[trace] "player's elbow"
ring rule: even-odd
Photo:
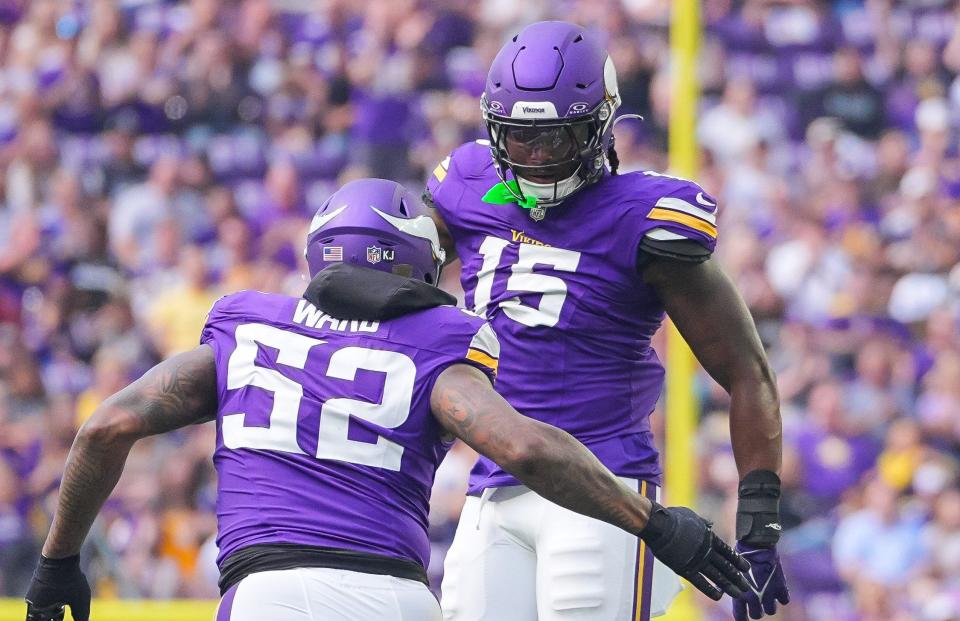
[[[531,429],[525,429],[520,433],[514,434],[505,452],[504,463],[499,464],[519,479],[536,476],[546,467],[551,464],[556,452],[557,442],[551,442],[550,438],[539,429],[542,425],[530,424]]]
[[[91,446],[107,448],[129,444],[137,439],[136,430],[132,420],[128,413],[120,408],[110,405],[108,401],[97,408],[93,415],[83,424],[78,433],[78,441]]]
[[[769,399],[776,401],[779,406],[779,397],[776,376],[762,350],[738,358],[738,363],[730,366],[730,391],[738,389],[747,390],[763,394]]]

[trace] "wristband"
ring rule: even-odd
[[[782,528],[779,517],[779,505],[781,493],[781,483],[777,474],[768,470],[754,470],[747,474],[740,483],[738,493],[739,499],[736,518],[736,538],[741,542],[758,548],[771,548],[778,542]]]
[[[38,571],[60,571],[66,569],[71,569],[75,567],[79,567],[80,559],[79,554],[57,559],[47,557],[41,553],[38,565]]]

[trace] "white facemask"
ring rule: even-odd
[[[525,196],[535,196],[538,200],[553,201],[561,201],[575,192],[583,185],[583,181],[577,173],[572,175],[555,183],[536,183],[525,179],[521,177],[517,178],[518,185]],[[553,205],[544,205],[545,208]]]

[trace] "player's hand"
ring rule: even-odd
[[[733,613],[736,621],[746,621],[748,617],[758,619],[776,612],[777,602],[784,606],[790,601],[784,574],[776,549],[782,529],[779,514],[779,502],[781,495],[781,483],[777,474],[767,470],[753,470],[745,476],[739,486],[736,524],[737,550],[751,565],[747,575],[749,587],[741,597],[736,598],[733,604]]]
[[[25,598],[27,605],[26,621],[61,621],[64,617],[64,606],[69,605],[75,621],[89,621],[91,592],[87,581],[79,566],[79,555],[60,559],[50,559],[42,556],[34,573]]]
[[[733,602],[733,613],[736,621],[747,621],[749,615],[749,619],[761,619],[764,614],[771,615],[775,614],[778,602],[782,605],[788,604],[790,600],[785,578],[775,547],[767,548],[758,548],[738,541],[736,549],[751,565],[746,577],[750,588]]]
[[[749,586],[741,572],[749,570],[750,565],[712,532],[711,524],[689,508],[677,507],[666,508],[654,502],[649,521],[639,535],[648,545],[654,556],[713,600],[720,600],[725,592],[736,599],[749,590]]]

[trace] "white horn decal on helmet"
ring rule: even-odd
[[[312,234],[324,226],[328,222],[341,213],[348,206],[346,204],[330,212],[324,213],[317,213],[312,220],[309,228],[308,235]]]
[[[370,207],[386,221],[401,232],[430,242],[435,257],[439,262],[443,263],[446,257],[445,250],[440,246],[439,235],[435,223],[430,217],[422,215],[415,218],[409,219],[396,217],[383,212],[373,206]]]
[[[605,92],[608,98],[615,103],[616,108],[620,106],[621,100],[619,90],[617,74],[612,58],[608,55],[604,65],[603,76]]]

